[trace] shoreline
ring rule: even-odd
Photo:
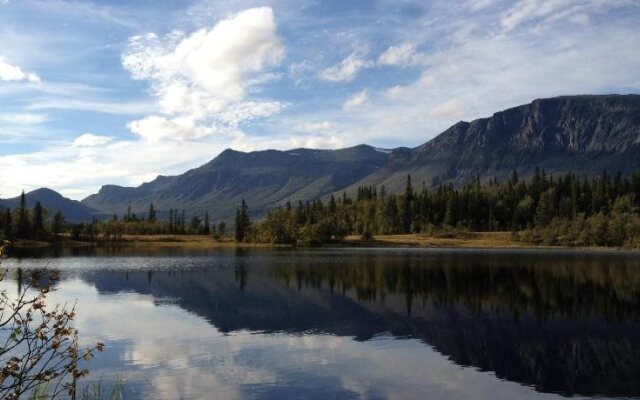
[[[362,240],[360,236],[352,235],[345,237],[342,242],[328,243],[315,246],[296,246],[284,244],[252,243],[238,243],[228,238],[217,240],[212,237],[195,235],[152,235],[126,236],[117,241],[99,240],[94,242],[66,240],[45,242],[32,240],[12,242],[9,247],[23,251],[52,248],[95,248],[114,247],[147,249],[158,248],[174,248],[199,250],[214,249],[255,248],[275,249],[298,248],[402,248],[461,249],[545,250],[576,250],[602,252],[639,252],[640,250],[615,247],[546,246],[517,241],[512,238],[511,232],[475,232],[467,234],[465,238],[455,237],[441,237],[419,234],[377,235],[370,240]]]

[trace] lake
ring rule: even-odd
[[[44,268],[62,271],[62,277],[50,297],[54,302],[78,301],[76,322],[83,342],[105,341],[105,351],[90,362],[91,374],[85,382],[99,380],[106,386],[122,378],[127,399],[272,399],[295,398],[340,399],[548,399],[564,397],[640,397],[640,255],[629,253],[591,253],[572,251],[384,249],[252,250],[144,250],[131,248],[69,249],[58,253],[4,260],[3,266],[11,271]],[[1,283],[9,292],[17,290],[15,277]]]

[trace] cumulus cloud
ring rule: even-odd
[[[72,144],[73,147],[92,147],[104,145],[112,141],[112,138],[108,136],[98,135],[87,133],[77,137]]]
[[[5,61],[4,58],[0,57],[0,81],[23,81],[36,83],[41,81],[40,77],[34,73],[27,72],[23,71],[20,67],[12,65]]]
[[[212,135],[217,131],[213,128],[208,126],[199,126],[195,118],[188,116],[183,116],[172,118],[167,118],[163,116],[152,115],[142,119],[130,122],[127,126],[131,132],[148,141],[153,142],[158,142],[164,139],[187,140],[197,139]]]
[[[124,68],[129,71],[134,79],[150,81],[152,93],[157,97],[162,117],[152,116],[129,124],[132,131],[142,137],[155,139],[172,137],[186,139],[215,133],[216,129],[200,126],[215,121],[230,125],[237,125],[243,121],[271,115],[280,111],[283,105],[275,101],[246,100],[252,88],[278,76],[266,73],[268,69],[279,65],[284,56],[285,49],[277,33],[275,18],[270,6],[245,10],[219,22],[210,29],[201,29],[189,35],[176,31],[161,40],[155,33],[130,38],[129,48],[122,61]],[[172,134],[146,131],[145,128],[176,129]]]
[[[349,82],[353,80],[362,69],[372,67],[374,63],[361,57],[357,52],[353,52],[338,64],[321,71],[319,75],[321,79],[332,82]]]
[[[345,110],[352,110],[362,106],[369,101],[369,95],[366,89],[357,93],[351,97],[344,103],[343,108]]]

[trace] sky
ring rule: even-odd
[[[640,93],[640,3],[636,0],[284,0],[280,1],[222,0],[140,0],[136,1],[0,0],[0,197],[11,197],[41,187],[49,187],[72,199],[82,199],[106,184],[135,186],[161,175],[176,175],[203,164],[227,148],[245,151],[304,147],[334,149],[365,143],[382,148],[420,145],[458,121],[490,116],[495,112],[543,97],[574,94]]]

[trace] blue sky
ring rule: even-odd
[[[228,146],[239,150],[282,149],[299,147],[336,148],[366,143],[381,147],[417,146],[459,120],[470,120],[538,98],[565,94],[640,93],[640,3],[634,0],[484,0],[450,1],[376,0],[324,1],[316,0],[260,1],[128,1],[0,0],[0,196],[7,197],[40,187],[50,187],[78,200],[107,184],[136,185],[160,175],[177,174],[208,161]]]

